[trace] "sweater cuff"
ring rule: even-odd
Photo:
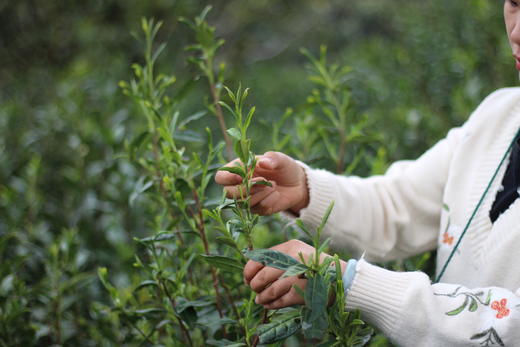
[[[332,189],[333,181],[333,174],[325,170],[313,169],[309,168],[306,164],[299,162],[299,163],[304,169],[306,175],[309,192],[309,203],[307,207],[300,210],[300,217],[305,223],[313,229],[318,228],[327,209],[335,197],[333,187]]]
[[[297,218],[302,219],[313,231],[319,226],[324,215],[331,202],[334,200],[334,191],[332,188],[333,174],[325,170],[313,169],[304,163],[297,160],[297,162],[304,170],[306,176],[307,184],[309,191],[309,202],[308,206],[300,210],[299,217],[289,211],[282,211],[280,216],[291,221]]]
[[[379,328],[387,336],[395,336],[397,332],[397,325],[399,324],[403,303],[403,299],[406,295],[406,291],[414,277],[413,273],[401,272],[394,272],[370,264],[361,258],[357,263],[356,273],[351,288],[348,290],[346,300],[346,309],[350,311],[360,309],[363,319]]]

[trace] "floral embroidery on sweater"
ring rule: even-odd
[[[476,334],[471,337],[471,340],[480,340],[480,345],[483,346],[487,347],[492,346],[505,346],[505,345],[500,337],[496,331],[493,327],[490,328],[480,333]]]
[[[511,310],[506,307],[507,303],[507,300],[508,299],[504,298],[499,301],[495,301],[491,304],[491,308],[498,311],[496,315],[496,318],[501,319],[508,316]]]
[[[443,238],[442,243],[446,244],[450,246],[452,245],[454,240],[454,236],[450,236],[450,235],[446,230],[443,234]]]
[[[465,297],[464,301],[461,305],[454,309],[445,313],[446,315],[450,316],[454,316],[459,314],[467,308],[469,312],[475,312],[478,308],[479,303],[484,306],[489,306],[491,300],[491,296],[492,292],[489,290],[484,300],[484,296],[485,295],[484,291],[479,291],[475,293],[468,291],[459,292],[462,287],[460,286],[455,289],[454,292],[445,294],[439,293],[434,293],[434,295],[439,296],[445,296],[451,298],[455,298],[461,296]]]

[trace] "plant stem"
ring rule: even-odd
[[[214,78],[209,78],[208,75],[208,79],[210,90],[213,100],[215,111],[214,113],[218,120],[221,132],[222,132],[226,145],[227,159],[230,160],[233,158],[233,147],[232,142],[228,135],[224,117],[222,109],[220,103],[219,105],[220,100],[217,91],[216,86],[214,82]]]
[[[178,321],[181,330],[187,339],[190,346],[192,347],[193,345],[189,332],[185,326],[183,321],[179,318],[181,317],[176,317]],[[167,287],[162,279],[160,279],[161,286],[169,301],[173,308],[177,307],[174,299],[169,292],[168,288]]]
[[[269,319],[268,314],[268,310],[266,309],[264,309],[263,313],[263,317],[262,324],[264,324],[268,323]],[[254,340],[253,343],[252,347],[256,347],[258,345],[259,341],[259,336],[257,335]]]
[[[155,173],[159,182],[159,189],[160,191],[171,219],[174,220],[176,219],[174,212],[168,203],[168,194],[165,187],[164,188],[164,183],[162,179],[161,171],[159,165],[159,155],[157,147],[157,136],[154,132],[153,137],[152,147],[154,158],[155,168],[156,172]],[[181,246],[184,246],[184,240],[180,231],[177,235]]]
[[[203,243],[204,250],[206,255],[210,255],[209,246],[205,232],[204,220],[203,218],[201,200],[200,202],[199,196],[196,190],[193,190],[193,194],[194,198],[198,211],[198,229],[201,239]],[[211,270],[214,290],[215,290],[217,310],[219,313],[220,318],[223,318],[222,306],[222,302],[220,294],[218,289],[219,283],[219,279],[216,274],[215,268],[212,265]]]

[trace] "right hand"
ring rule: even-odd
[[[280,152],[267,152],[263,155],[257,156],[257,165],[254,172],[252,181],[260,181],[265,180],[271,183],[272,187],[261,185],[254,185],[251,190],[250,206],[255,214],[268,215],[282,211],[288,210],[298,215],[300,210],[308,205],[309,201],[309,196],[306,177],[304,170],[294,159]],[[224,171],[218,171],[215,178],[216,183],[223,185],[228,198],[247,198],[240,195],[239,187],[242,183],[242,178],[235,174]],[[225,166],[234,166],[240,160],[236,159]]]

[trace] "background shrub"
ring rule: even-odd
[[[157,64],[158,72],[174,73],[184,93],[177,107],[183,119],[204,110],[209,113],[189,123],[189,129],[211,128],[215,145],[222,139],[217,118],[210,115],[212,102],[205,77],[196,66],[185,61],[194,54],[183,49],[195,41],[192,29],[178,21],[178,17],[193,18],[207,5],[207,1],[127,1],[40,3],[25,0],[0,5],[0,197],[0,340],[3,345],[101,345],[138,343],[140,334],[114,311],[110,296],[97,278],[97,268],[106,266],[111,282],[120,293],[128,292],[145,279],[135,267],[135,254],[145,254],[141,244],[133,241],[157,234],[163,203],[143,175],[142,166],[128,155],[128,147],[148,125],[136,106],[118,89],[119,80],[128,80],[133,62],[143,64],[142,47],[128,32],[139,32],[140,17],[152,17],[165,22],[157,40],[168,44]],[[215,3],[207,19],[226,42],[217,53],[215,64],[226,63],[226,83],[235,89],[239,81],[253,90],[248,100],[258,108],[249,133],[256,153],[274,149],[282,150],[313,165],[336,171],[365,175],[382,172],[391,160],[416,157],[444,135],[449,128],[462,123],[483,98],[494,89],[517,83],[501,18],[501,3],[490,0],[475,0],[470,4],[445,0],[423,2],[366,0],[360,1],[231,1]],[[323,111],[316,83],[307,78],[314,68],[300,51],[302,46],[318,58],[321,44],[326,44],[328,61],[353,68],[342,80],[351,96],[348,111],[348,126],[362,125],[357,141],[347,142],[343,164],[329,148],[340,147],[341,137]],[[274,217],[259,224],[255,233],[257,247],[266,247],[287,237]],[[204,132],[186,132],[182,140],[191,151],[207,156],[207,139]],[[221,191],[210,182],[207,196],[218,200]],[[394,264],[403,269],[417,266],[417,261]],[[224,154],[215,158],[214,165],[224,162]],[[324,138],[330,138],[333,146],[327,148]],[[319,126],[320,134],[310,131]],[[230,114],[224,115],[231,126]]]

